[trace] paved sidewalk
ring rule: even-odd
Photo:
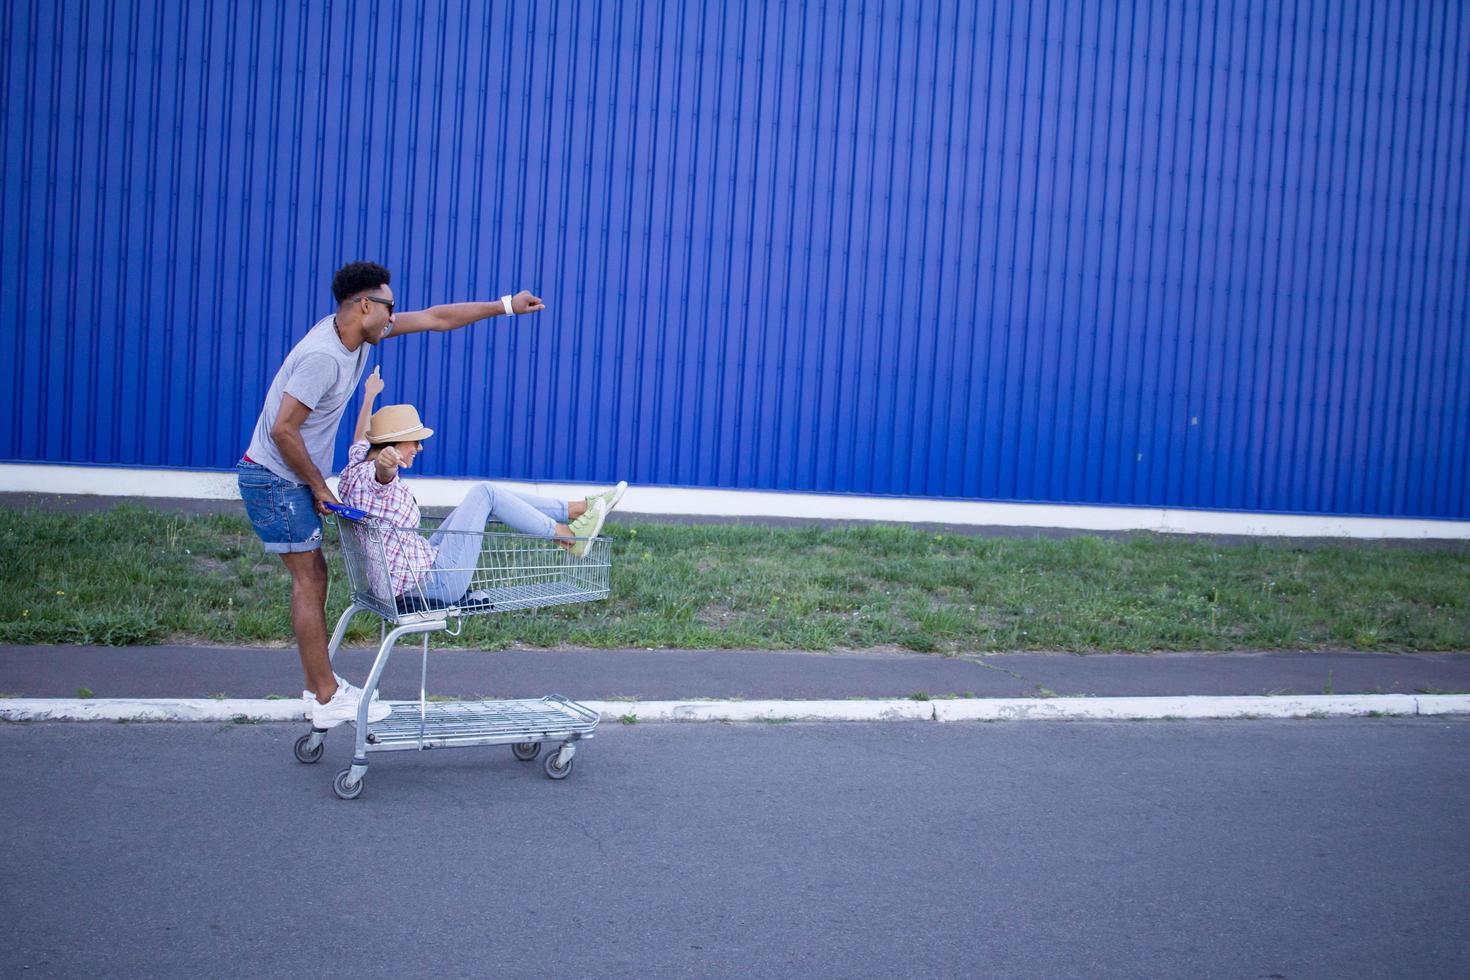
[[[548,650],[472,651],[430,649],[427,689],[432,695],[534,698],[553,691],[578,699],[604,700],[905,698],[917,693],[968,697],[1135,696],[1398,693],[1470,693],[1470,654],[1298,653],[1095,654],[1091,655],[1021,653],[954,658],[904,653],[815,653],[752,651]],[[119,648],[76,646],[0,646],[0,693],[7,697],[74,698],[83,686],[99,698],[299,697],[301,669],[295,649],[163,646]],[[419,696],[421,661],[418,647],[399,647],[389,662],[381,688],[386,699],[415,699]],[[357,648],[341,653],[337,670],[358,683],[366,677],[375,651]]]

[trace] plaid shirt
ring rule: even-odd
[[[396,528],[384,533],[384,545],[391,585],[395,595],[403,595],[412,587],[422,572],[432,567],[437,557],[437,551],[418,531],[422,516],[416,499],[403,480],[396,474],[388,484],[378,483],[375,462],[365,457],[370,447],[367,441],[359,441],[350,446],[347,464],[340,473],[338,495],[343,504],[361,509]]]

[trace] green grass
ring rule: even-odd
[[[810,649],[898,648],[943,654],[999,650],[1125,651],[1267,649],[1470,650],[1470,548],[1427,550],[1362,545],[1297,548],[1264,541],[1233,547],[1153,535],[1128,538],[982,538],[884,526],[837,529],[615,524],[612,598],[605,602],[468,619],[460,637],[437,636],[435,644],[494,649],[512,646]],[[81,515],[0,509],[0,624],[9,643],[139,644],[198,641],[238,644],[291,643],[288,579],[278,559],[263,553],[243,516],[172,516],[135,506]],[[333,619],[348,602],[335,543],[328,534],[333,583],[328,612]],[[377,629],[361,616],[348,640],[376,640]]]

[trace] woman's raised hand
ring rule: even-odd
[[[380,367],[375,366],[374,370],[365,380],[365,395],[369,400],[374,399],[384,390],[384,383],[380,376]]]

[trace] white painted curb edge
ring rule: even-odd
[[[916,701],[909,699],[881,700],[829,700],[584,702],[609,722],[762,721],[900,721],[1125,720],[1334,717],[1470,714],[1470,695],[1391,695],[1101,697],[1097,698],[989,698]],[[0,721],[18,722],[37,721],[303,721],[300,702],[288,699],[0,699]]]

